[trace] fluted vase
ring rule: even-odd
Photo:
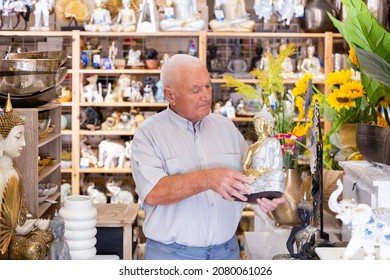
[[[92,200],[89,196],[81,195],[74,195],[65,197],[63,206],[59,211],[59,216],[65,221],[65,229],[64,238],[67,242],[69,246],[71,256],[73,260],[87,260],[93,258],[96,254],[96,247],[95,247],[97,240],[95,236],[97,232],[96,225],[96,220],[97,210],[94,208]]]

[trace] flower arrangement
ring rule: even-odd
[[[390,97],[390,86],[384,82],[381,78],[388,74],[390,59],[390,33],[382,26],[379,23],[369,10],[366,5],[362,0],[341,0],[346,10],[347,17],[343,23],[329,14],[335,26],[339,31],[350,47],[350,66],[355,70],[359,71],[361,75],[361,81],[364,86],[365,93],[360,104],[356,97],[356,108],[360,109],[359,115],[355,115],[356,122],[365,123],[373,123],[377,125],[390,125],[390,119],[388,114]],[[335,101],[330,104],[337,104]]]
[[[257,69],[249,72],[258,79],[257,89],[236,79],[231,76],[226,75],[223,77],[225,81],[225,86],[236,88],[236,93],[243,95],[247,99],[258,101],[260,106],[266,104],[275,119],[274,137],[279,140],[282,146],[284,168],[293,168],[297,167],[298,155],[304,153],[305,149],[305,137],[307,126],[295,121],[295,111],[294,98],[292,94],[285,91],[284,80],[281,75],[283,72],[282,64],[285,59],[295,53],[296,49],[295,45],[292,43],[282,50],[276,58],[271,55],[273,54],[268,54],[268,70],[264,71]]]

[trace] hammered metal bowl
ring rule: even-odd
[[[8,53],[8,58],[11,59],[56,59],[60,60],[60,65],[63,65],[66,61],[68,57],[68,52],[66,51],[32,51],[30,52],[12,53]]]
[[[57,71],[60,66],[60,59],[0,59],[0,71],[4,72],[12,71],[10,72],[17,71],[37,71],[52,72]]]

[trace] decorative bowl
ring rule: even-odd
[[[68,57],[68,52],[66,51],[30,51],[32,52],[13,53],[9,53],[8,56],[9,59],[59,59],[60,61],[60,65],[63,65],[66,61]]]
[[[8,73],[8,72],[27,71],[41,71],[45,73],[50,72],[56,72],[61,65],[59,59],[0,59],[0,71]]]

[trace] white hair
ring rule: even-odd
[[[167,86],[172,86],[172,85],[176,79],[180,79],[180,73],[184,67],[188,68],[189,67],[198,68],[205,67],[201,60],[197,57],[185,54],[176,54],[169,58],[164,63],[161,70],[160,77],[161,83],[163,88]]]

